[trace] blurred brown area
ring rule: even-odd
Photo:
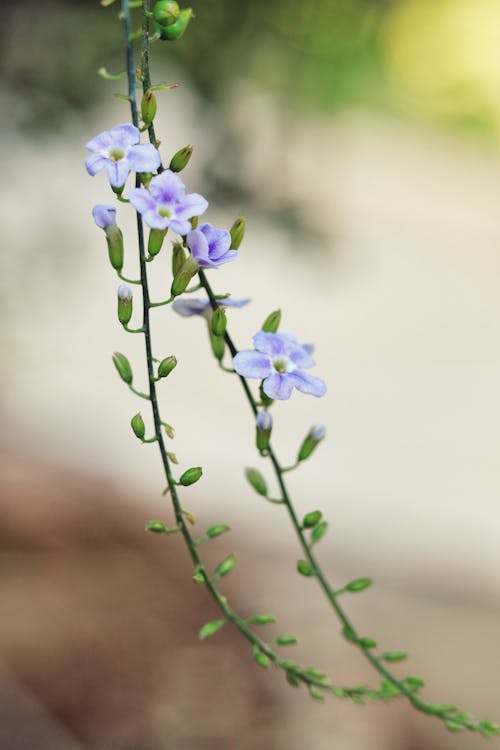
[[[0,459],[0,495],[2,627],[0,631],[0,749],[73,750],[80,748],[112,748],[145,750],[232,747],[259,748],[265,734],[267,747],[279,747],[281,703],[265,674],[252,667],[246,644],[229,628],[222,639],[200,644],[196,635],[202,623],[217,616],[205,592],[191,582],[192,571],[185,551],[177,539],[155,537],[144,532],[144,515],[108,482],[18,456],[3,454]]]

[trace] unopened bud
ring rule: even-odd
[[[131,318],[133,309],[133,297],[131,288],[126,284],[120,284],[117,295],[118,301],[118,319],[122,325],[127,325]]]
[[[148,243],[148,255],[151,257],[156,256],[160,252],[167,230],[155,229],[151,229],[149,234]]]
[[[212,332],[210,325],[209,325],[208,329],[211,347],[213,353],[215,357],[219,362],[223,360],[225,349],[225,344],[224,337],[216,335]]]
[[[172,158],[170,162],[169,169],[174,172],[179,172],[183,170],[187,165],[190,159],[193,152],[193,145],[188,145],[176,152]]]
[[[155,3],[153,10],[153,17],[156,22],[157,23],[162,26],[167,26],[172,24],[179,18],[180,10],[178,4],[175,0],[160,0]]]
[[[210,323],[212,333],[217,336],[223,336],[225,332],[227,324],[227,321],[225,309],[222,307],[217,307],[212,313]]]
[[[193,12],[191,8],[187,8],[179,11],[179,18],[173,23],[167,26],[164,26],[157,23],[155,25],[155,30],[160,36],[163,41],[177,41],[185,32],[192,16]]]
[[[172,271],[174,278],[180,270],[186,259],[186,254],[183,246],[177,242],[173,244],[172,257]]]
[[[172,296],[177,296],[183,293],[186,289],[191,279],[198,271],[199,267],[192,255],[189,255],[184,262],[180,269],[174,277],[171,288],[171,292]]]
[[[230,230],[231,240],[231,249],[237,250],[241,244],[245,233],[246,225],[246,220],[244,216],[241,216],[234,222]]]
[[[131,384],[133,379],[133,375],[131,367],[128,359],[122,354],[116,351],[113,356],[113,362],[122,380],[129,385]]]
[[[145,530],[155,533],[166,533],[167,529],[166,525],[161,521],[157,520],[148,521],[145,525]]]
[[[162,378],[168,376],[172,371],[176,367],[177,363],[175,356],[168,356],[161,361],[158,367],[158,377]]]
[[[259,494],[263,496],[267,496],[267,485],[265,480],[261,473],[255,468],[250,467],[245,470],[245,475],[249,483]]]
[[[271,414],[266,411],[260,411],[256,417],[256,446],[259,451],[264,451],[268,449],[273,422]]]
[[[141,440],[143,440],[145,435],[145,425],[142,417],[140,413],[133,416],[130,423],[133,431],[136,436]]]
[[[276,333],[279,327],[281,320],[281,310],[276,310],[269,314],[262,326],[262,331],[272,333]]]
[[[179,480],[180,484],[184,486],[188,486],[193,484],[197,482],[201,477],[203,472],[201,467],[192,467],[184,472],[181,476]]]
[[[92,211],[94,219],[98,227],[102,228],[105,232],[108,248],[109,259],[113,268],[118,271],[121,271],[123,264],[123,236],[121,231],[116,224],[116,210],[113,206],[103,205],[95,205]]]
[[[143,96],[141,102],[141,113],[142,119],[145,125],[150,125],[153,121],[156,114],[157,109],[157,105],[156,98],[152,90],[147,90]]]
[[[308,458],[314,451],[320,441],[324,439],[326,432],[324,425],[317,425],[312,427],[302,444],[299,450],[298,457],[298,461],[302,461]]]
[[[305,528],[312,528],[316,526],[321,520],[322,516],[322,512],[318,510],[314,510],[316,511],[311,511],[305,515],[302,522],[302,526]]]

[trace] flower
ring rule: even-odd
[[[131,287],[126,284],[121,283],[119,286],[117,291],[118,299],[124,302],[130,302],[133,296]]]
[[[178,299],[173,302],[172,307],[175,312],[180,315],[186,317],[197,315],[204,315],[207,311],[211,309],[211,305],[210,300],[198,299]],[[234,300],[228,297],[223,299],[217,300],[217,305],[220,307],[231,307],[240,308],[246,305],[251,301],[250,299]]]
[[[205,223],[196,229],[189,232],[187,236],[187,243],[191,251],[199,266],[215,268],[219,265],[229,262],[237,257],[237,251],[230,249],[232,240],[230,233],[226,230],[218,229],[212,226],[208,223]]]
[[[257,414],[256,419],[256,423],[257,429],[265,431],[270,431],[272,428],[273,422],[271,414],[267,411],[262,411]]]
[[[93,217],[97,226],[105,230],[112,226],[116,225],[116,210],[113,206],[99,204],[94,206],[92,210]]]
[[[173,231],[181,235],[186,235],[191,229],[190,218],[202,215],[208,206],[207,200],[197,193],[185,195],[185,187],[181,179],[170,170],[164,170],[161,174],[154,177],[151,181],[148,190],[144,188],[138,188],[131,190],[128,197],[130,202],[143,217],[147,225],[154,229],[165,230],[170,227]]]
[[[160,156],[156,148],[150,144],[139,145],[140,134],[138,129],[134,126],[126,123],[115,126],[110,131],[104,131],[93,138],[86,144],[86,148],[93,153],[85,162],[88,173],[93,176],[105,168],[112,187],[118,188],[124,185],[130,171],[143,172],[155,171],[160,165],[161,161]]]
[[[238,352],[233,359],[233,366],[237,373],[243,377],[263,379],[263,391],[269,398],[283,400],[289,399],[294,387],[304,393],[318,397],[323,396],[326,391],[326,384],[320,379],[303,371],[313,366],[314,362],[310,356],[313,348],[309,345],[300,345],[294,335],[290,333],[272,333],[260,331],[253,338],[255,350]]]

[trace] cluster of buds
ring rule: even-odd
[[[190,8],[184,9],[180,9],[178,3],[174,0],[158,0],[153,9],[154,29],[159,38],[165,41],[175,41],[181,37],[186,30],[194,11]]]

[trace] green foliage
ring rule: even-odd
[[[199,639],[203,640],[208,637],[211,636],[217,632],[224,626],[227,621],[225,618],[217,620],[208,622],[200,629],[199,634]]]

